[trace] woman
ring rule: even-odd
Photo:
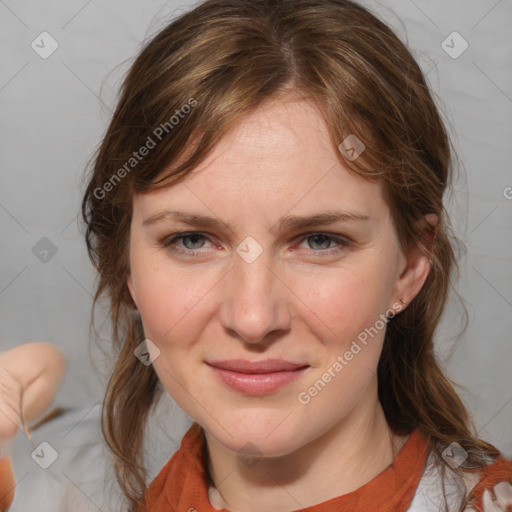
[[[433,335],[446,301],[454,258],[443,199],[452,171],[449,139],[419,66],[393,32],[360,5],[345,0],[259,1],[209,0],[173,21],[144,47],[126,77],[117,109],[96,157],[82,206],[90,255],[101,275],[95,299],[105,295],[111,299],[114,336],[120,350],[104,402],[103,431],[113,452],[120,484],[131,501],[152,510],[303,510],[407,510],[416,493],[428,452],[445,481],[447,469],[461,478],[457,507],[482,509],[483,489],[502,481],[512,482],[512,469],[495,448],[474,435],[467,412],[433,354]],[[178,452],[152,484],[143,501],[145,483],[140,451],[145,419],[155,399],[158,381],[195,422]],[[146,353],[146,365],[132,353]],[[388,467],[402,454],[401,466]]]
[[[467,411],[434,356],[434,334],[450,288],[449,278],[455,264],[443,196],[450,183],[452,168],[450,141],[422,73],[410,53],[391,30],[360,5],[346,0],[208,0],[172,22],[144,47],[124,80],[119,102],[93,164],[82,206],[89,253],[101,277],[94,299],[109,298],[117,358],[103,403],[103,433],[112,451],[117,477],[132,510],[171,511],[304,511],[507,510],[512,468],[495,447],[476,437]],[[195,422],[182,441],[182,445],[153,482],[147,482],[142,449],[146,419],[162,387]]]

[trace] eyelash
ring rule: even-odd
[[[346,238],[327,233],[319,232],[314,232],[310,233],[307,233],[300,238],[299,242],[302,243],[303,241],[316,236],[324,236],[340,245],[334,249],[322,249],[318,250],[310,249],[308,251],[315,255],[321,257],[327,255],[339,254],[343,249],[347,249],[353,245],[352,241]],[[168,236],[161,242],[161,246],[173,253],[183,254],[187,256],[196,257],[203,253],[202,249],[192,250],[178,248],[175,244],[175,242],[195,235],[208,239],[208,236],[199,232],[186,232],[184,233],[178,233]]]

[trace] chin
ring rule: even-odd
[[[304,435],[303,429],[296,424],[297,419],[284,419],[290,411],[270,410],[265,413],[261,408],[250,412],[244,411],[239,414],[226,415],[220,425],[215,422],[208,420],[203,426],[217,441],[227,448],[237,453],[241,453],[254,451],[256,455],[267,457],[277,457],[286,455],[301,447],[306,442],[301,442],[301,436]]]

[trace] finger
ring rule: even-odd
[[[512,506],[512,485],[508,482],[501,482],[494,486],[494,492],[497,498],[497,501],[501,507],[502,506],[503,510],[506,510],[506,507]]]
[[[21,407],[21,395],[22,391],[21,384],[5,368],[0,366],[0,443],[4,444],[12,439],[17,433],[19,429],[21,421],[20,415]]]
[[[490,490],[485,490],[483,496],[483,508],[484,512],[503,512],[503,510],[497,503],[493,501]]]

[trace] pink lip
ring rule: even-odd
[[[236,360],[217,361],[206,364],[212,367],[213,371],[221,380],[225,384],[239,392],[258,395],[272,392],[289,383],[296,379],[307,369],[308,365],[292,363],[288,361],[273,359],[252,362],[245,360],[238,359]]]
[[[233,359],[229,360],[214,361],[206,364],[218,368],[244,373],[268,373],[280,371],[289,371],[304,367],[309,365],[294,363],[280,359],[269,359],[258,361],[251,361],[243,359]]]

